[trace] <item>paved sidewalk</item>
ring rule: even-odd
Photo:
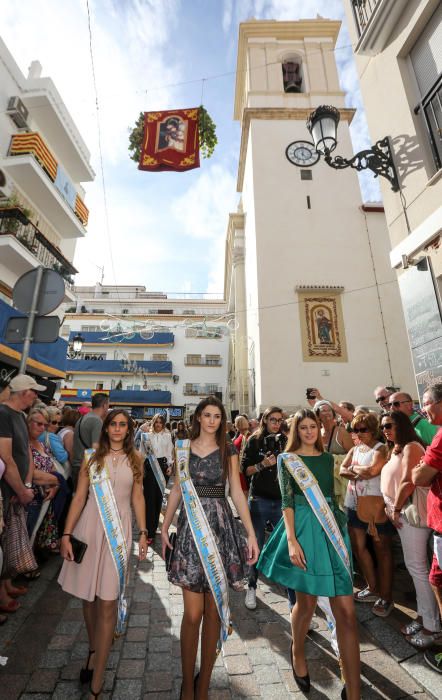
[[[7,666],[0,668],[0,700],[17,700],[80,699],[88,696],[78,682],[79,671],[87,654],[88,644],[82,620],[81,603],[63,593],[56,581],[60,560],[54,557],[44,566],[41,578],[30,584],[30,592],[22,600],[22,608],[0,630],[0,655],[8,657]],[[110,655],[103,699],[122,700],[152,700],[179,697],[180,677],[179,635],[182,612],[181,591],[168,583],[163,562],[156,552],[153,561],[138,565],[134,557],[129,595],[130,607],[126,635],[115,642]],[[244,593],[231,595],[234,632],[225,646],[225,655],[218,658],[213,674],[210,700],[228,700],[236,698],[303,698],[294,683],[289,658],[290,628],[287,603],[283,590],[267,582],[260,582],[257,611],[248,611],[243,604]],[[412,698],[423,700],[442,697],[442,676],[425,666],[421,654],[408,644],[397,630],[407,606],[402,605],[387,621],[373,617],[369,606],[357,606],[360,623],[363,682],[362,697],[366,700]],[[309,697],[313,700],[333,700],[340,697],[341,687],[338,665],[330,647],[325,622],[319,617],[320,630],[310,633],[307,648],[312,687]]]

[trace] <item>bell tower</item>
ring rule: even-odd
[[[257,399],[248,409],[258,411],[272,404],[292,408],[305,404],[305,389],[310,386],[337,400],[346,397],[357,403],[370,403],[374,386],[384,383],[413,386],[405,335],[396,278],[388,263],[388,235],[382,204],[363,206],[356,171],[334,171],[318,158],[305,123],[311,112],[324,103],[340,110],[337,151],[346,157],[353,153],[349,129],[355,110],[345,107],[345,93],[341,90],[334,51],[341,22],[321,18],[289,22],[253,20],[240,24],[239,32],[234,117],[242,125],[237,187],[242,196],[244,229],[244,277],[247,337],[239,340],[247,346],[249,367],[243,371],[254,383],[247,393]],[[364,376],[358,376],[362,358]]]

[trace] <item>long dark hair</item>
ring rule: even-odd
[[[387,442],[390,453],[399,454],[401,453],[406,445],[412,442],[416,442],[425,447],[425,445],[421,439],[417,434],[410,420],[409,416],[401,412],[392,411],[382,413],[381,420],[388,417],[393,422],[395,429],[395,442]]]
[[[296,452],[301,445],[301,440],[299,434],[299,425],[304,419],[308,418],[316,423],[318,430],[318,436],[314,446],[320,453],[324,452],[324,448],[321,433],[320,422],[318,417],[315,412],[309,409],[301,409],[296,412],[294,417],[291,420],[290,427],[290,431],[286,448],[284,449],[288,452]]]
[[[134,445],[134,422],[127,410],[116,408],[107,413],[102,426],[98,447],[86,465],[88,469],[92,464],[96,463],[99,471],[103,470],[104,464],[104,459],[110,452],[110,442],[108,432],[108,428],[111,422],[119,415],[123,415],[126,419],[128,423],[128,430],[123,443],[123,451],[128,457],[135,481],[141,481],[142,477],[142,460]]]
[[[229,472],[230,462],[226,432],[226,428],[227,418],[225,409],[221,401],[216,396],[210,396],[200,401],[194,412],[190,434],[190,441],[194,440],[199,437],[201,428],[199,418],[206,407],[211,406],[218,408],[221,414],[221,421],[215,436],[217,444],[220,450],[221,463],[223,472],[223,478],[224,482],[228,478]]]
[[[261,417],[259,426],[253,434],[253,436],[260,440],[268,433],[266,421],[271,414],[276,413],[282,413],[282,408],[275,406],[271,406],[264,411]]]

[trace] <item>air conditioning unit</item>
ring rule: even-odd
[[[14,122],[18,128],[27,128],[28,109],[27,109],[22,101],[18,96],[15,96],[10,98],[6,112]]]
[[[3,171],[0,170],[0,200],[8,199],[12,196],[13,189],[12,185],[9,183]]]

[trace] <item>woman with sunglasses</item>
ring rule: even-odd
[[[366,414],[361,413],[354,418],[351,424],[352,433],[358,437],[359,443],[352,448],[342,463],[340,474],[349,479],[344,504],[347,512],[348,526],[353,552],[367,585],[355,595],[355,601],[362,603],[373,603],[372,613],[380,617],[387,617],[395,607],[392,598],[393,567],[392,540],[395,530],[390,521],[384,522],[385,516],[379,521],[373,523],[375,530],[373,544],[377,562],[377,571],[367,545],[368,524],[359,518],[357,512],[359,498],[366,496],[376,496],[382,505],[382,495],[380,487],[381,472],[388,459],[387,447],[377,439],[379,426],[377,415],[372,413]]]
[[[405,564],[415,586],[418,616],[414,621],[402,627],[401,631],[412,645],[420,649],[426,649],[432,646],[441,629],[437,602],[428,579],[429,571],[427,548],[431,530],[424,526],[417,527],[410,525],[403,511],[415,489],[412,479],[412,470],[421,460],[425,451],[421,440],[415,431],[408,416],[401,412],[394,411],[390,414],[383,414],[381,418],[381,428],[387,440],[390,451],[390,458],[381,473],[381,489],[386,506],[386,513],[392,523],[397,529],[403,549]],[[420,495],[425,511],[426,497],[426,489]],[[426,512],[424,514],[426,523]]]
[[[62,464],[67,461],[69,457],[68,453],[63,444],[62,440],[58,434],[61,425],[62,415],[60,409],[54,406],[47,406],[46,410],[48,414],[48,423],[46,431],[43,432],[38,440],[48,446],[56,460]]]

